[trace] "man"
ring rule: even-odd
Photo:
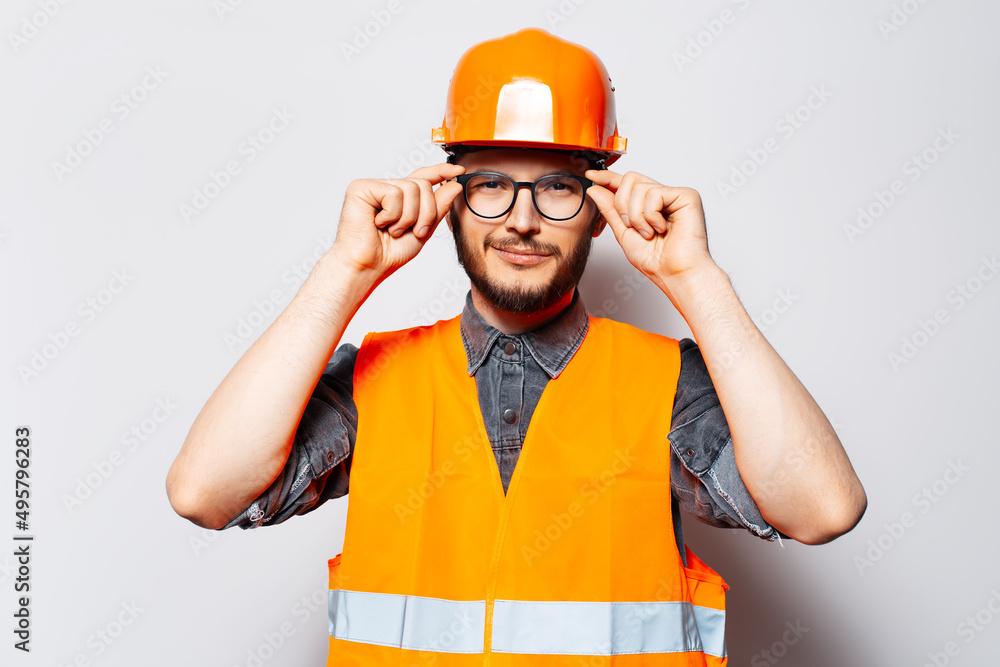
[[[613,88],[601,61],[586,49],[533,28],[478,45],[464,55],[453,75],[444,125],[433,134],[450,155],[448,163],[420,169],[404,179],[353,181],[348,188],[336,240],[288,307],[235,366],[199,414],[167,478],[168,494],[175,511],[204,527],[261,526],[307,512],[351,489],[344,548],[330,563],[330,664],[553,664],[563,655],[587,661],[631,654],[649,664],[725,664],[723,579],[682,544],[678,507],[709,523],[747,528],[762,538],[790,537],[808,544],[825,543],[852,529],[867,507],[864,491],[835,432],[813,399],[752,323],[726,276],[709,255],[701,197],[692,189],[666,186],[640,174],[606,170],[625,150],[615,122]],[[367,335],[359,348],[338,342],[355,312],[382,281],[416,256],[446,215],[471,286],[461,315],[427,326]],[[577,290],[591,244],[608,225],[629,261],[663,292],[688,323],[698,343],[679,341],[587,313]]]

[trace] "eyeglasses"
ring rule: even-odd
[[[535,209],[545,218],[556,221],[564,221],[574,218],[583,208],[586,190],[594,183],[590,180],[576,175],[549,175],[532,182],[518,182],[503,174],[486,172],[458,175],[455,180],[462,184],[465,201],[472,213],[483,218],[496,218],[506,215],[514,206],[517,194],[521,188],[530,188]]]

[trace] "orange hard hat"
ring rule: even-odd
[[[458,62],[450,82],[444,119],[441,127],[432,129],[432,141],[452,153],[451,147],[460,145],[501,146],[591,151],[602,154],[605,165],[610,165],[625,152],[627,139],[618,135],[613,85],[601,60],[590,50],[537,28],[529,28],[503,37],[483,42],[471,47]]]

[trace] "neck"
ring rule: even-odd
[[[473,285],[471,289],[473,305],[486,322],[506,335],[517,335],[541,326],[557,317],[572,301],[576,287],[546,309],[526,313],[512,312],[497,308],[482,295]]]

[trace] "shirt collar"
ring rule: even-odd
[[[511,336],[522,341],[540,367],[552,378],[557,377],[569,362],[583,341],[589,326],[589,317],[579,293],[579,289],[575,289],[571,303],[552,320],[539,327],[523,333]],[[466,296],[465,305],[461,315],[460,326],[464,346],[467,354],[469,376],[474,375],[486,358],[501,332],[485,321],[474,307],[470,289]]]

